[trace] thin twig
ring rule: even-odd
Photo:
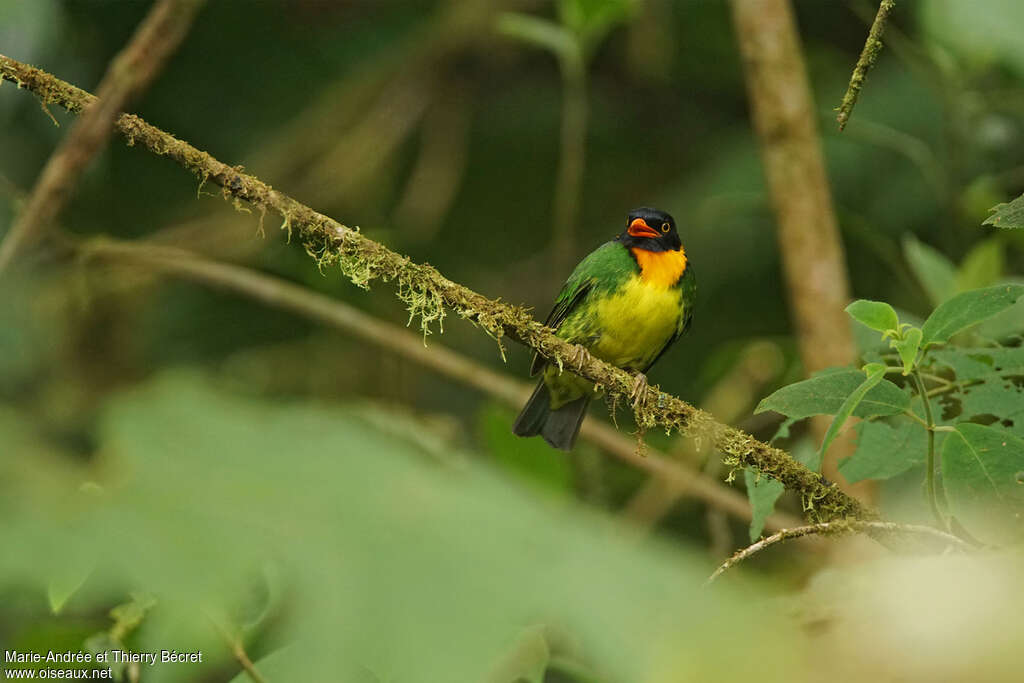
[[[420,336],[364,313],[346,303],[244,267],[210,261],[181,249],[92,238],[76,246],[82,259],[97,258],[145,265],[173,275],[236,292],[275,307],[290,311],[342,330],[491,396],[510,406],[519,407],[532,391],[527,384],[510,378],[436,343],[427,348]],[[714,478],[692,470],[685,465],[654,449],[649,449],[646,457],[637,457],[634,441],[602,422],[588,419],[582,426],[581,437],[629,464],[648,473],[676,495],[690,495],[749,523],[751,516],[749,502],[742,494]],[[800,524],[800,520],[790,515],[774,514],[765,523],[772,531]]]
[[[235,658],[251,680],[255,683],[268,683],[267,679],[263,676],[249,657],[244,647],[241,637],[232,633],[218,620],[211,615],[206,616],[228,647]]]
[[[821,523],[783,530],[761,540],[739,551],[715,570],[704,585],[710,585],[726,571],[756,554],[770,547],[785,541],[812,535],[841,535],[855,533],[865,533],[873,536],[894,534],[926,536],[943,542],[950,546],[962,551],[972,551],[972,547],[960,538],[928,526],[876,521],[849,520]]]
[[[6,269],[20,248],[33,242],[52,221],[67,201],[73,188],[85,167],[110,137],[115,119],[126,104],[149,84],[186,35],[194,16],[204,0],[157,0],[128,43],[111,62],[98,88],[98,95],[78,120],[47,162],[26,205],[0,244],[0,274]]]
[[[838,108],[837,120],[840,132],[844,129],[856,103],[868,72],[874,65],[883,46],[881,39],[889,15],[895,6],[895,0],[881,0],[878,10],[866,41],[850,79],[848,87]]]
[[[503,336],[520,342],[556,364],[600,386],[606,394],[624,403],[633,391],[635,379],[630,373],[578,351],[580,347],[556,337],[551,330],[535,320],[527,309],[491,299],[450,280],[429,265],[418,264],[354,230],[276,190],[252,175],[245,174],[134,116],[126,114],[118,118],[116,127],[131,142],[174,160],[205,181],[221,186],[224,197],[247,202],[262,211],[272,211],[284,217],[283,228],[298,232],[309,252],[317,258],[321,266],[337,264],[355,284],[366,288],[372,280],[396,281],[400,298],[408,304],[414,316],[419,315],[425,334],[431,321],[441,321],[448,309],[477,325],[501,344]],[[807,510],[817,519],[849,518],[875,518],[875,513],[780,450],[742,431],[715,421],[713,417],[676,397],[652,388],[636,403],[634,411],[642,430],[659,426],[705,438],[721,452],[727,464],[735,468],[752,467],[802,495]],[[46,101],[77,113],[96,99],[92,95],[56,78],[50,74],[0,55],[0,76],[34,92]]]

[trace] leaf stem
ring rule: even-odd
[[[941,384],[947,387],[952,385],[955,383],[948,379],[936,374],[925,372],[921,373],[923,378],[926,378]]]
[[[919,368],[915,367],[913,374],[924,408],[928,442],[928,447],[926,469],[926,490],[929,504],[936,519],[943,528],[947,526],[938,506],[935,483],[935,424],[928,395]]]
[[[928,423],[916,414],[910,410],[906,410],[902,413],[906,416],[911,418],[916,421],[928,430]]]

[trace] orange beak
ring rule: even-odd
[[[644,219],[638,218],[632,221],[627,230],[628,234],[634,237],[648,237],[655,238],[659,237],[659,233],[655,230],[647,225]]]

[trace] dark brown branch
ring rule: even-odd
[[[0,273],[10,264],[19,249],[30,244],[52,222],[68,199],[84,168],[109,139],[115,119],[131,100],[149,84],[186,35],[196,12],[204,0],[157,0],[126,46],[112,60],[98,88],[98,96],[82,107],[82,115],[47,162],[24,208],[0,245]]]
[[[118,118],[116,126],[131,144],[139,144],[184,166],[203,181],[219,184],[225,197],[252,204],[262,212],[272,211],[284,217],[283,227],[298,235],[321,266],[339,265],[343,273],[357,285],[365,287],[374,279],[397,282],[398,296],[408,304],[412,316],[420,317],[426,334],[429,322],[442,322],[447,309],[481,327],[500,343],[504,336],[520,342],[559,365],[595,383],[625,406],[635,385],[631,374],[594,358],[580,348],[556,337],[551,330],[533,319],[528,310],[488,298],[450,280],[428,265],[418,264],[280,192],[256,178],[226,164],[134,116],[126,114]],[[632,403],[641,428],[664,427],[667,431],[678,430],[707,439],[721,451],[726,463],[734,468],[750,467],[780,481],[786,488],[801,493],[806,508],[814,518],[828,519],[840,517],[872,518],[875,514],[785,453],[741,431],[715,421],[710,415],[673,396],[653,388]],[[76,113],[95,100],[93,96],[38,69],[0,55],[0,77],[15,82],[39,95],[47,103],[56,103]]]
[[[882,37],[888,17],[895,6],[895,0],[881,0],[880,4],[866,41],[853,72],[847,89],[838,108],[837,120],[840,131],[844,130],[866,79],[867,74],[874,65],[883,46]]]

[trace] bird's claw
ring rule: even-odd
[[[634,376],[634,382],[629,396],[631,400],[634,411],[645,401],[649,388],[645,374],[641,372],[637,372]]]
[[[572,360],[576,367],[582,369],[583,365],[591,358],[588,350],[581,346],[577,346],[572,355]]]

